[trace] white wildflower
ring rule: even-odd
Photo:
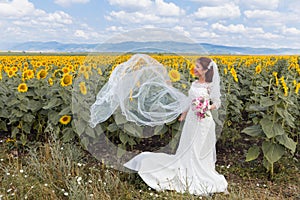
[[[82,177],[78,177],[77,180],[77,182],[80,182],[82,179]]]

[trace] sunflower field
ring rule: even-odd
[[[81,141],[86,149],[97,135],[104,133],[120,142],[119,147],[129,148],[139,143],[140,139],[136,137],[142,129],[126,121],[120,113],[98,126],[99,131],[91,129],[88,125],[89,117],[89,107],[95,100],[97,93],[108,80],[110,75],[116,66],[130,58],[132,54],[116,55],[104,55],[40,55],[0,56],[0,134],[9,134],[10,139],[6,141],[14,147],[20,148],[36,142],[45,140],[48,132],[53,132],[65,142],[71,141],[77,138],[85,138]],[[300,56],[274,56],[213,55],[209,57],[217,63],[222,81],[222,94],[225,98],[224,106],[225,114],[225,119],[220,140],[224,142],[228,140],[232,142],[249,135],[256,140],[247,147],[246,162],[262,158],[264,167],[273,175],[273,164],[284,156],[293,156],[299,148],[300,124],[300,112],[299,108],[300,96]],[[168,70],[172,83],[186,93],[191,82],[195,80],[193,69],[195,61],[199,56],[191,55],[185,55],[149,54],[164,65]],[[179,122],[176,121],[165,125],[156,130],[156,135],[162,135],[169,131],[180,129]],[[132,99],[132,93],[127,97]]]

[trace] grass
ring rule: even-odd
[[[0,145],[0,199],[92,199],[182,199],[300,199],[299,174],[299,163],[291,159],[286,158],[281,161],[276,168],[277,172],[271,181],[261,165],[255,162],[244,163],[244,153],[231,147],[226,150],[220,150],[218,155],[217,171],[225,175],[229,184],[228,188],[230,195],[216,194],[210,197],[201,197],[188,194],[181,194],[173,191],[157,192],[148,187],[137,174],[133,173],[120,172],[106,166],[94,158],[80,146],[73,143],[64,143],[52,136],[46,143],[37,143],[31,147],[24,153],[19,154],[16,150],[9,148],[10,144],[5,142],[5,138],[2,138]]]

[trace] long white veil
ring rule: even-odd
[[[190,101],[188,97],[180,91],[169,84],[170,80],[167,70],[164,66],[154,59],[147,55],[143,54],[135,54],[127,61],[118,65],[113,71],[107,83],[102,88],[97,95],[95,103],[90,108],[91,117],[90,122],[90,126],[94,128],[99,123],[103,122],[109,118],[120,105],[120,107],[123,115],[125,115],[127,120],[134,122],[139,125],[155,126],[170,122],[177,118],[180,114],[188,109]]]

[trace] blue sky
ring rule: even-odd
[[[298,9],[300,5],[299,0],[195,0],[97,0],[0,0],[0,27],[1,33],[0,48],[6,44],[30,41],[56,41],[66,43],[101,43],[117,35],[127,34],[136,29],[151,28],[161,28],[175,32],[198,42],[235,46],[266,47],[276,48],[281,47],[300,48],[300,13]],[[147,35],[134,35],[134,41],[147,41]],[[151,40],[159,40],[166,39],[159,35],[151,36]]]

